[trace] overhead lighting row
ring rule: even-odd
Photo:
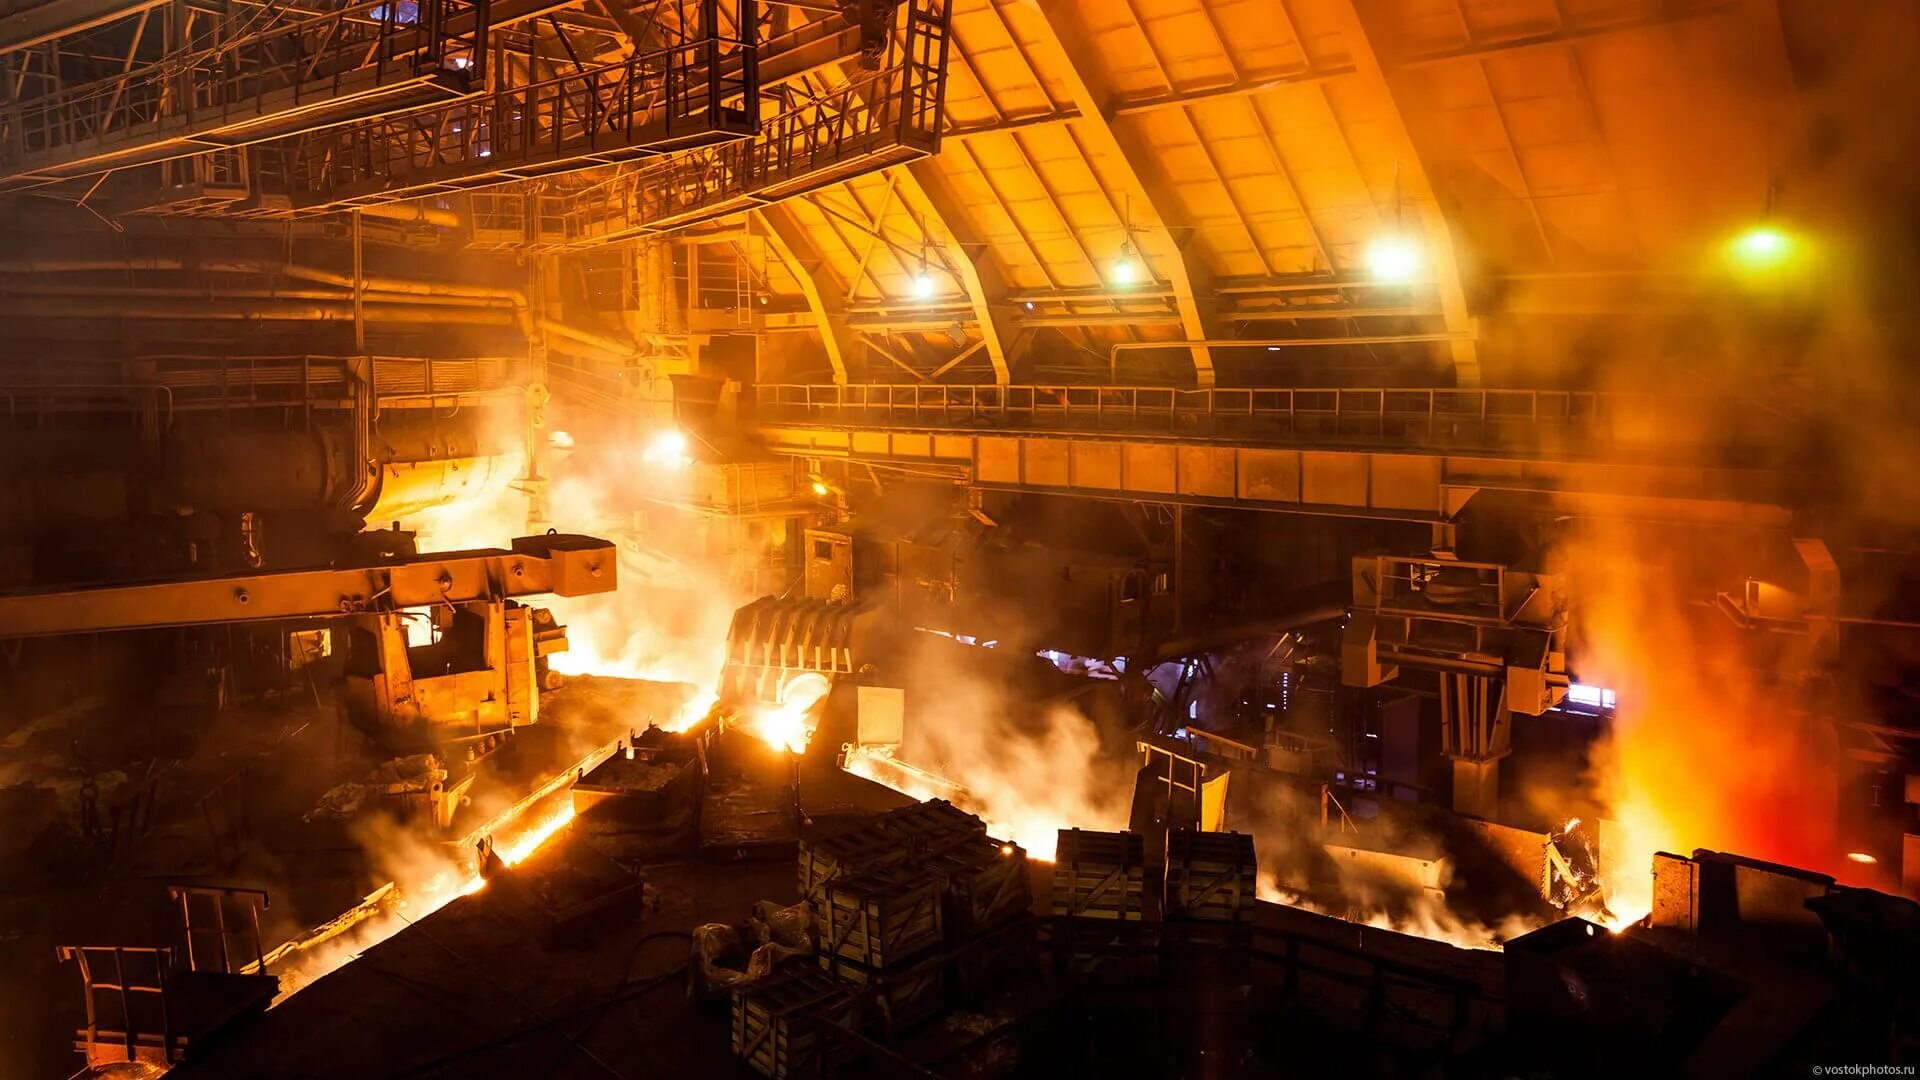
[[[1767,222],[1740,232],[1726,243],[1725,254],[1732,270],[1746,275],[1778,271],[1794,263],[1803,253],[1804,244],[1789,231]],[[1425,246],[1414,236],[1398,230],[1377,235],[1364,249],[1363,260],[1368,276],[1378,283],[1392,285],[1414,283],[1429,271]],[[1125,288],[1144,280],[1145,268],[1130,239],[1123,242],[1118,255],[1108,267],[1107,276],[1111,286]],[[937,294],[937,283],[924,260],[910,282],[913,297],[924,302]]]

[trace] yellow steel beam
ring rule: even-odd
[[[1182,227],[1174,197],[1161,177],[1144,167],[1153,158],[1150,149],[1136,134],[1110,120],[1114,97],[1092,43],[1092,35],[1066,0],[1014,0],[996,7],[1018,39],[1024,36],[1053,58],[1049,73],[1057,71],[1069,103],[1081,115],[1070,124],[1084,135],[1094,153],[1118,172],[1110,181],[1132,196],[1129,225],[1143,261],[1157,268],[1171,285],[1185,338],[1197,342],[1211,340],[1198,297],[1207,290],[1210,274],[1188,229],[1186,244],[1175,239],[1174,230]],[[1191,345],[1197,385],[1212,387],[1216,378],[1208,345]],[[1098,163],[1089,160],[1089,166],[1099,176]]]
[[[1478,328],[1468,309],[1451,229],[1439,205],[1419,149],[1406,124],[1404,108],[1375,48],[1361,6],[1364,0],[1334,0],[1327,8],[1337,25],[1358,79],[1376,88],[1386,107],[1381,118],[1389,140],[1397,150],[1399,198],[1416,216],[1447,332],[1456,336],[1448,345],[1459,385],[1476,387],[1481,379],[1475,339]]]
[[[826,272],[823,260],[813,248],[803,227],[795,220],[786,206],[776,203],[761,207],[756,212],[770,247],[786,266],[797,282],[812,314],[836,383],[847,383],[849,362],[859,355],[860,342],[847,323],[842,289],[822,287],[818,277]]]
[[[988,254],[988,246],[977,237],[964,217],[959,202],[939,170],[924,159],[889,171],[889,201],[896,195],[906,203],[920,223],[924,240],[947,251],[953,271],[966,294],[998,384],[1011,382],[1006,346],[1012,339],[1012,332],[997,315],[994,305],[1001,302],[1005,292],[1003,276]],[[836,88],[854,82],[842,66],[818,72],[829,86]],[[875,237],[880,235],[886,210],[884,203],[874,222]]]
[[[988,246],[975,234],[958,208],[958,201],[940,171],[926,160],[897,168],[899,194],[921,220],[932,240],[949,253],[953,269],[965,291],[997,384],[1005,385],[1011,381],[1007,349],[1014,332],[1003,317],[1006,289],[1004,277],[988,252]]]
[[[271,571],[130,586],[100,587],[0,596],[0,636],[33,636],[280,619],[313,618],[544,594],[578,596],[615,590],[618,554],[611,542],[587,536],[554,534],[513,539],[511,548],[419,555],[361,567]]]

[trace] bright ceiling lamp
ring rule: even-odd
[[[912,293],[917,299],[924,300],[932,299],[936,292],[936,283],[926,263],[922,261],[911,283]]]
[[[1109,274],[1112,283],[1119,286],[1126,286],[1134,284],[1140,276],[1140,264],[1130,240],[1123,242],[1119,256],[1111,266]]]
[[[1388,284],[1402,284],[1414,281],[1423,269],[1424,254],[1419,244],[1405,234],[1395,232],[1376,237],[1365,250],[1365,263],[1370,276],[1377,282]]]
[[[1795,256],[1798,245],[1791,234],[1775,226],[1763,223],[1748,229],[1729,240],[1727,250],[1730,260],[1736,269],[1747,271],[1767,271],[1784,266]]]

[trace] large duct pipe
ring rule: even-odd
[[[415,203],[396,203],[392,204],[380,204],[359,208],[358,212],[364,217],[406,223],[422,223],[443,228],[456,228],[464,224],[461,216],[454,210],[422,206]]]
[[[349,300],[297,303],[279,303],[251,301],[230,303],[212,300],[141,303],[119,300],[93,303],[84,298],[44,297],[26,303],[0,299],[0,317],[94,319],[124,318],[162,320],[352,322],[356,316]],[[513,311],[381,302],[363,308],[363,317],[370,322],[512,326],[517,322]]]
[[[391,306],[365,309],[368,321],[445,323],[516,324],[530,337],[535,327],[526,293],[511,287],[421,281],[368,275],[361,284],[363,303],[391,305],[394,297],[409,297],[421,304],[511,305],[512,316],[441,317],[422,315],[411,309]],[[125,258],[89,260],[0,260],[0,274],[69,273],[128,271],[182,272],[191,271],[281,276],[347,290],[339,302],[349,305],[355,285],[352,276],[306,266],[247,260],[186,260],[174,258]],[[342,321],[337,311],[313,309],[314,314],[300,314],[301,309],[259,309],[258,314],[220,313],[221,304],[200,305],[208,315],[177,315],[178,308],[169,304],[166,314],[150,314],[140,305],[116,305],[112,312],[66,310],[37,305],[34,312],[49,317],[92,317],[115,314],[138,318],[180,318]],[[600,351],[607,359],[624,360],[639,352],[634,344],[550,318],[539,319],[538,328]],[[265,296],[319,300],[315,294],[268,292]],[[128,288],[110,295],[135,296],[156,291]],[[47,290],[35,294],[57,296],[66,292]],[[8,312],[0,301],[0,315]]]
[[[280,276],[352,290],[355,286],[352,276],[316,268],[261,260],[204,260],[169,258],[128,258],[112,259],[72,259],[66,260],[0,259],[0,274],[44,274],[133,271],[166,272],[192,271]],[[526,307],[528,301],[522,290],[506,287],[423,281],[368,275],[362,285],[367,292],[491,301]]]

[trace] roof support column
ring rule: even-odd
[[[1015,332],[1004,320],[1005,281],[983,243],[973,232],[958,207],[958,201],[938,169],[929,161],[923,160],[896,169],[900,196],[922,221],[923,229],[951,255],[952,267],[968,297],[996,384],[1007,385],[1011,380],[1008,350]]]
[[[1405,122],[1405,111],[1368,33],[1367,22],[1359,9],[1366,0],[1337,0],[1328,7],[1338,23],[1356,77],[1377,88],[1387,107],[1383,119],[1388,135],[1398,149],[1398,185],[1403,202],[1416,213],[1447,332],[1455,337],[1448,344],[1459,386],[1478,386],[1481,380],[1476,341],[1477,325],[1469,312],[1450,227],[1440,206],[1418,148]]]
[[[771,203],[756,210],[770,247],[796,279],[815,321],[836,384],[847,384],[849,362],[859,356],[860,343],[848,324],[844,308],[843,290],[823,288],[818,276],[825,273],[824,262],[812,248],[803,227],[793,220],[786,207]]]
[[[937,167],[927,158],[893,169],[889,174],[897,192],[919,221],[924,239],[949,251],[953,271],[967,295],[997,384],[1006,385],[1011,381],[1007,350],[1014,338],[1013,330],[993,309],[1006,295],[1003,275],[991,260],[987,248],[967,223],[959,202]],[[846,76],[844,63],[834,69],[829,82],[835,85],[866,85]]]
[[[1197,386],[1213,387],[1215,374],[1209,347],[1204,342],[1214,339],[1202,310],[1201,296],[1209,290],[1211,276],[1188,231],[1186,245],[1176,240],[1173,229],[1181,227],[1176,199],[1159,178],[1142,167],[1152,156],[1142,140],[1112,122],[1114,97],[1091,45],[1091,35],[1066,0],[1018,0],[1001,9],[1004,16],[1023,11],[1039,17],[1020,19],[1015,31],[1036,37],[1036,45],[1056,58],[1069,103],[1080,115],[1068,123],[1082,133],[1090,149],[1117,169],[1119,186],[1134,197],[1128,228],[1143,260],[1162,274],[1170,285],[1184,335],[1190,344]],[[1098,174],[1098,162],[1088,163]]]

